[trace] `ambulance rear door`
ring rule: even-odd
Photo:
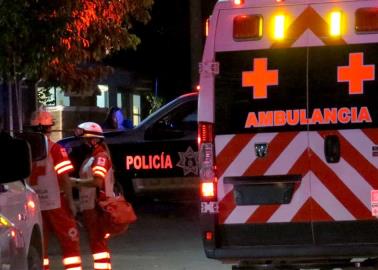
[[[223,33],[232,33],[230,27],[237,16],[248,15],[259,15],[269,17],[269,8],[256,8],[221,10],[219,14],[215,43],[215,61],[219,63],[219,73],[215,78],[214,100],[215,98],[215,137],[216,175],[218,179],[218,195],[219,208],[217,241],[219,246],[227,253],[236,248],[235,256],[246,257],[279,255],[294,256],[286,247],[313,244],[313,237],[311,223],[311,208],[308,147],[308,125],[304,120],[307,109],[307,57],[308,49],[304,47],[282,48],[271,48],[273,45],[266,35],[261,40],[237,41]],[[293,10],[302,10],[303,6],[294,6]],[[266,248],[274,248],[274,253],[268,253]]]
[[[378,35],[373,33],[355,33],[355,22],[356,12],[359,8],[372,7],[377,7],[378,1],[356,1],[339,4],[345,18],[349,22],[344,34],[335,45],[330,45],[329,41],[313,35],[314,43],[323,43],[323,46],[310,47],[309,54],[309,86],[310,148],[311,164],[310,168],[311,180],[311,195],[313,199],[313,206],[312,218],[314,222],[314,237],[316,244],[322,245],[349,244],[361,244],[378,243],[378,225],[373,213],[372,200],[371,194],[378,189],[378,159],[377,155],[378,133],[378,111],[377,107],[378,95],[378,42]],[[324,18],[327,11],[335,7],[328,4],[312,5],[313,10]]]

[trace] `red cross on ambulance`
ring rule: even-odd
[[[358,94],[363,94],[364,89],[363,85],[364,81],[370,81],[375,80],[375,65],[364,65],[364,55],[362,51],[357,53],[349,53],[349,66],[339,66],[337,70],[337,82],[349,82],[349,95]]]
[[[254,70],[252,71],[248,71],[242,72],[242,87],[253,87],[253,99],[267,99],[267,90],[268,86],[274,86],[278,85],[278,74],[279,74],[278,70],[268,70],[267,65],[267,58],[255,58],[253,62],[253,66]]]

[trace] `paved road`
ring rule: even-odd
[[[231,266],[212,260],[206,258],[203,252],[199,229],[197,207],[193,204],[176,204],[148,203],[140,206],[137,210],[139,218],[138,222],[132,225],[129,231],[124,235],[111,239],[110,244],[112,252],[112,261],[114,270],[187,270],[230,270]],[[50,258],[53,265],[51,270],[61,270],[59,251],[55,241],[53,241],[54,245],[51,249],[51,254]],[[82,241],[82,250],[85,270],[91,270],[91,258],[86,241]]]

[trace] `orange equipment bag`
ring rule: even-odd
[[[101,212],[104,230],[112,236],[123,233],[128,229],[128,225],[137,221],[137,217],[133,208],[131,204],[120,194],[114,197],[108,197],[100,199],[96,202]]]

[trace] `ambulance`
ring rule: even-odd
[[[198,106],[198,132],[201,197],[200,222],[205,254],[210,258],[233,264],[233,269],[255,269],[260,267],[285,268],[327,268],[364,267],[377,268],[378,248],[378,51],[378,0],[353,1],[297,0],[219,0],[209,20],[209,31],[200,65],[200,88]]]

